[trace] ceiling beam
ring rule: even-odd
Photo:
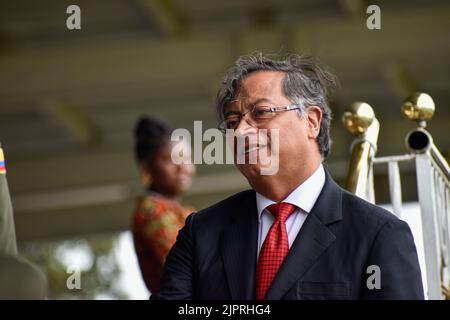
[[[118,38],[107,43],[96,42],[80,43],[59,48],[48,47],[5,56],[0,61],[0,97],[1,101],[22,100],[32,100],[36,97],[59,95],[60,92],[93,90],[100,87],[127,85],[131,83],[158,83],[181,79],[185,82],[194,81],[198,77],[205,77],[222,74],[234,57],[232,38],[227,33],[219,34],[206,32],[195,36],[169,41],[144,41],[140,39],[127,40]],[[450,28],[450,5],[428,9],[405,11],[401,16],[391,13],[383,13],[383,29],[379,31],[369,30],[359,23],[340,19],[321,21],[300,22],[292,27],[293,36],[292,51],[317,53],[327,64],[343,69],[351,68],[356,74],[362,65],[362,71],[366,71],[368,66],[377,65],[381,57],[393,60],[411,56],[410,51],[417,57],[429,54],[449,56],[450,46],[443,40],[446,36],[445,31]],[[258,35],[258,31],[241,33],[244,41]],[[280,49],[275,40],[274,51]],[[246,51],[250,49],[255,46],[244,46]],[[282,38],[283,29],[277,33]],[[44,74],[46,81],[41,81]]]
[[[41,107],[44,112],[58,124],[72,137],[75,142],[93,146],[101,144],[101,133],[100,129],[92,120],[89,115],[72,106],[59,101],[53,101],[46,101]]]
[[[142,14],[144,14],[151,24],[156,26],[160,34],[166,36],[173,36],[187,34],[189,30],[189,22],[187,16],[180,11],[176,6],[172,0],[135,0]]]

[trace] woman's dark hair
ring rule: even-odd
[[[144,116],[146,115],[140,117],[135,127],[135,157],[138,162],[146,161],[150,161],[155,154],[170,141],[171,130],[166,123],[161,120],[151,116]]]

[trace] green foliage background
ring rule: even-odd
[[[85,238],[56,241],[25,243],[19,246],[19,250],[20,254],[30,261],[38,266],[47,276],[48,288],[48,299],[127,299],[128,295],[118,287],[118,279],[122,271],[118,263],[114,248],[117,243],[118,237],[117,233],[112,235],[104,235]],[[81,279],[81,289],[68,289],[67,282],[72,273],[68,272],[69,266],[64,256],[72,250],[76,250],[84,255],[90,263],[80,269]]]

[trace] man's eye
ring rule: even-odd
[[[227,128],[234,128],[239,124],[239,120],[238,118],[234,118],[232,119],[228,119],[226,120],[226,124]]]
[[[267,117],[270,113],[270,108],[266,107],[258,107],[253,110],[253,116],[256,118],[260,118]]]

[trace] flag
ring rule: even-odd
[[[0,255],[13,256],[17,256],[17,247],[13,214],[13,210],[8,186],[6,176],[6,167],[4,155],[2,148],[0,144]]]
[[[0,145],[0,174],[6,174],[6,165],[4,157],[3,149],[2,149]]]

